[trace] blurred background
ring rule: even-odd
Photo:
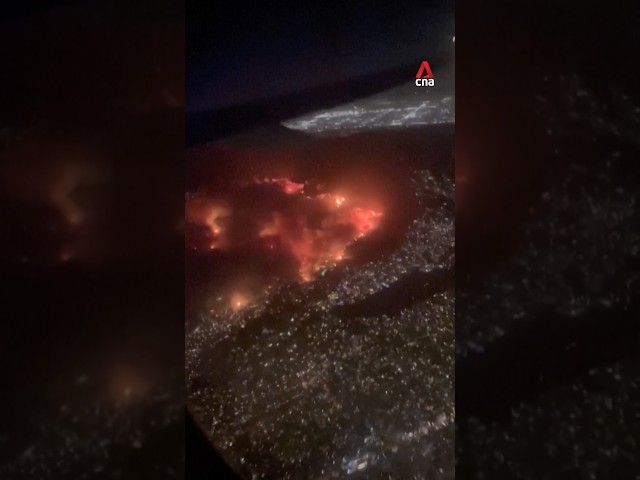
[[[3,313],[0,337],[2,392],[0,415],[0,478],[181,478],[183,474],[183,255],[182,251],[184,108],[184,5],[170,0],[147,2],[69,2],[5,5],[0,26],[2,69],[0,78],[0,295]]]
[[[640,48],[638,9],[630,4],[617,5],[534,2],[514,4],[501,1],[479,4],[456,1],[456,95],[460,100],[456,115],[456,478],[582,479],[635,478],[640,470],[638,454],[640,397],[639,251],[640,227],[637,199],[640,183],[638,164],[640,129],[640,99],[634,63]]]

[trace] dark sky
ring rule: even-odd
[[[276,96],[295,93],[311,88],[357,78],[437,56],[444,41],[453,35],[453,1],[400,2],[388,2],[382,5],[362,1],[344,2],[329,5],[325,2],[250,2],[241,9],[233,1],[211,2],[196,0],[187,4],[187,110],[192,112],[218,109]]]

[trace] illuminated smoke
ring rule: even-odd
[[[191,224],[206,227],[208,242],[207,248],[212,250],[221,248],[225,246],[225,233],[224,218],[231,216],[231,210],[226,206],[221,204],[213,203],[209,200],[199,198],[188,202],[185,214],[187,224]]]
[[[271,220],[264,224],[259,232],[260,238],[264,239],[268,248],[275,244],[284,246],[297,261],[299,266],[299,274],[302,280],[307,281],[311,280],[316,272],[330,264],[340,262],[347,257],[346,248],[357,239],[362,237],[377,227],[382,214],[373,210],[350,206],[345,197],[328,194],[323,194],[316,197],[306,197],[313,202],[326,201],[326,210],[319,225],[314,225],[312,219],[306,215],[288,216],[281,212],[273,212]]]
[[[198,250],[214,250],[250,256],[260,253],[268,257],[284,256],[294,263],[299,279],[310,282],[320,270],[336,264],[348,258],[348,247],[355,242],[378,228],[382,217],[382,212],[350,197],[348,192],[319,192],[307,184],[294,182],[286,178],[255,178],[241,185],[241,190],[223,201],[208,198],[205,194],[187,200],[186,215],[187,227],[186,247]],[[247,303],[239,297],[231,302],[231,308],[240,308]]]
[[[281,188],[284,193],[289,194],[294,194],[301,193],[304,188],[304,184],[298,183],[293,182],[288,179],[284,178],[280,178],[272,179],[266,178],[262,179],[254,178],[254,182],[257,184],[273,184],[277,185]]]

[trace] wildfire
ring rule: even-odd
[[[269,246],[275,242],[285,246],[298,263],[300,278],[304,281],[311,281],[316,273],[331,263],[336,263],[348,258],[347,249],[350,244],[378,227],[383,214],[375,210],[352,206],[345,196],[323,193],[315,197],[305,196],[307,200],[313,203],[320,201],[326,206],[319,225],[314,225],[310,215],[287,216],[280,212],[274,212],[270,221],[263,224],[258,235],[267,241]]]
[[[201,199],[187,202],[187,222],[205,227],[208,232],[207,242],[203,249],[241,252],[264,252],[272,258],[284,254],[296,262],[299,278],[304,281],[311,281],[318,272],[331,265],[348,259],[348,247],[357,240],[367,235],[379,227],[383,214],[377,209],[369,208],[360,200],[350,197],[349,192],[331,193],[309,193],[305,183],[297,183],[285,178],[265,179],[254,178],[253,182],[242,184],[248,188],[259,188],[263,185],[274,185],[278,187],[277,191],[258,191],[256,195],[242,196],[235,201],[243,207],[224,205]],[[247,304],[247,298],[235,293],[231,299],[231,308],[241,308]]]

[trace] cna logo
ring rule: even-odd
[[[416,75],[415,85],[420,87],[427,86],[434,86],[435,84],[434,76],[428,62],[426,60],[421,63]]]

